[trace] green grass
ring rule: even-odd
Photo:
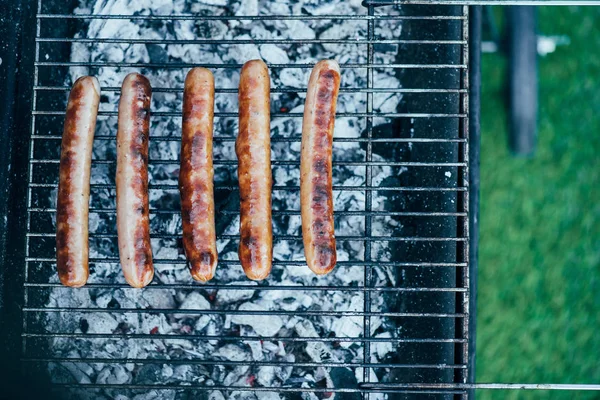
[[[503,99],[506,68],[504,56],[497,54],[483,56],[480,250],[478,293],[477,360],[477,382],[600,383],[600,7],[545,7],[538,10],[539,32],[569,36],[572,43],[539,60],[540,98],[538,143],[535,156],[530,159],[514,158],[507,150],[507,122]],[[478,391],[479,399],[553,398],[600,398],[595,393],[509,392]]]

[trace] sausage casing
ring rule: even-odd
[[[241,72],[238,97],[239,103],[239,131],[236,143],[236,152],[238,160],[238,177],[240,192],[240,233],[239,256],[243,268],[249,279],[258,280],[266,278],[271,271],[273,250],[272,243],[272,218],[271,214],[272,182],[270,139],[270,81],[268,68],[262,60],[252,60],[245,63]]]
[[[120,259],[125,279],[131,286],[139,288],[149,284],[154,274],[149,224],[148,180],[148,148],[150,117],[151,85],[147,78],[137,73],[131,73],[125,78],[122,85],[118,114],[117,151],[116,189],[117,197],[117,220],[118,240]]]
[[[301,209],[302,229],[306,260],[309,267],[316,274],[327,274],[334,268],[337,259],[334,227],[332,181],[332,150],[336,105],[341,77],[338,63],[332,60],[323,60],[316,64],[310,76],[305,104],[302,132],[301,161]]]
[[[214,93],[214,78],[212,73],[204,68],[194,68],[187,75],[184,88],[182,130],[181,161],[179,179],[182,212],[183,242],[184,251],[188,259],[191,275],[196,280],[205,282],[211,279],[214,275],[217,263],[217,255],[214,208],[213,175],[213,159],[212,155],[213,141]]]
[[[60,281],[66,286],[79,287],[85,285],[89,275],[88,256],[89,252],[88,241],[88,223],[92,148],[100,97],[100,88],[97,78],[89,76],[85,76],[78,79],[74,84],[69,96],[62,139],[60,163],[59,182],[57,201],[57,230],[56,237],[57,259],[57,268]]]

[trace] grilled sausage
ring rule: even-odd
[[[150,283],[154,274],[149,227],[148,174],[148,147],[150,116],[151,86],[147,78],[140,74],[132,73],[125,78],[122,85],[118,116],[116,190],[117,196],[117,223],[119,251],[121,264],[126,281],[132,286],[138,288],[143,287]]]
[[[270,81],[268,69],[262,60],[251,60],[244,64],[241,73],[239,87],[239,131],[236,143],[236,152],[238,160],[238,176],[240,192],[240,233],[239,256],[243,268],[249,279],[261,280],[267,277],[271,271],[273,250],[272,245],[271,195],[272,181],[270,139]]]
[[[332,147],[336,105],[340,82],[340,71],[337,62],[330,60],[323,60],[316,64],[310,76],[305,104],[302,132],[301,161],[301,209],[302,229],[306,260],[309,267],[313,272],[319,275],[329,273],[334,267],[336,263],[336,243],[334,233],[333,200],[332,189]]]
[[[93,140],[100,97],[100,88],[97,78],[89,76],[85,76],[78,79],[74,84],[70,93],[67,108],[62,139],[56,221],[57,227],[56,239],[57,259],[57,268],[60,281],[66,286],[79,287],[85,285],[89,275],[88,256],[89,252],[88,241],[88,225],[91,161]]]
[[[213,161],[212,157],[214,102],[214,79],[212,73],[204,68],[194,68],[187,75],[184,88],[181,155],[181,161],[179,179],[182,213],[183,237],[183,247],[188,260],[192,277],[196,280],[205,282],[211,279],[214,275],[217,263],[217,254],[214,209],[213,182]]]

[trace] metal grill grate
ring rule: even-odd
[[[412,7],[407,10],[369,6],[360,15],[274,15],[246,16],[224,15],[103,15],[54,13],[51,4],[38,0],[32,129],[30,141],[22,347],[25,368],[45,372],[57,365],[132,365],[134,375],[145,365],[169,366],[186,365],[233,368],[287,367],[298,369],[326,367],[329,371],[350,369],[359,379],[324,385],[293,382],[271,387],[250,382],[244,386],[192,381],[182,385],[159,381],[150,383],[61,380],[53,382],[53,388],[77,396],[83,389],[99,395],[138,394],[153,390],[175,392],[239,391],[244,392],[314,393],[323,399],[334,393],[363,394],[364,398],[393,393],[452,394],[466,398],[467,388],[451,386],[428,389],[417,385],[467,383],[469,331],[468,218],[468,7]],[[358,309],[321,309],[315,304],[296,309],[242,310],[212,302],[210,309],[113,307],[61,304],[54,296],[63,289],[54,276],[54,236],[52,192],[57,188],[60,141],[69,74],[82,66],[93,72],[108,68],[134,68],[142,71],[168,71],[186,69],[199,64],[169,61],[141,63],[98,61],[72,61],[64,50],[72,45],[115,43],[126,45],[212,45],[216,52],[228,45],[264,44],[318,47],[327,44],[358,46],[366,55],[366,62],[341,62],[342,71],[356,70],[364,80],[344,80],[340,96],[365,96],[365,110],[339,112],[338,118],[365,124],[361,137],[334,137],[334,166],[363,168],[363,182],[334,184],[334,193],[354,192],[365,199],[361,210],[337,209],[336,224],[350,217],[365,218],[362,234],[336,233],[340,247],[349,243],[362,249],[362,257],[338,261],[337,270],[360,267],[364,272],[361,283],[348,286],[317,279],[301,286],[281,281],[282,270],[307,268],[302,260],[274,260],[272,277],[251,289],[258,292],[311,293],[325,300],[332,293],[355,293],[363,300]],[[82,327],[69,331],[48,328],[44,323],[56,313],[67,318],[74,313],[83,318],[106,314],[130,317],[151,314],[168,318],[175,315],[210,316],[227,319],[244,316],[334,320],[342,318],[358,318],[363,332],[349,337],[329,336],[302,337],[285,329],[274,335],[253,335],[232,331],[227,334],[180,332],[163,334],[150,331],[91,333]],[[276,39],[155,39],[91,38],[71,35],[94,20],[159,22],[198,21],[291,20],[321,24],[339,20],[355,21],[363,33],[354,38]],[[360,360],[226,360],[183,354],[140,358],[134,356],[108,357],[81,352],[70,356],[58,356],[51,351],[54,344],[64,339],[82,347],[99,340],[133,342],[191,340],[233,343],[276,342],[293,354],[308,344],[347,345],[359,348]],[[218,278],[204,286],[187,281],[171,282],[164,277],[174,268],[184,268],[184,256],[155,256],[157,276],[146,291],[200,292],[209,299],[220,291],[248,291],[248,286]],[[115,246],[112,255],[92,256],[90,284],[78,291],[91,298],[105,290],[131,291],[123,281],[104,280],[94,274],[94,264],[119,264]],[[412,32],[385,39],[377,32],[380,21],[401,21],[404,29],[432,24],[443,34],[439,38]],[[177,168],[179,160],[150,157],[150,193],[177,193],[177,183],[160,182],[153,168]],[[90,212],[114,220],[115,207],[94,201],[100,192],[114,192],[113,182],[93,182]],[[380,95],[401,94],[403,99],[395,112],[377,110],[374,104]],[[379,87],[375,73],[391,69],[402,77],[403,87]],[[385,167],[405,173],[406,181],[374,182],[374,169]],[[180,131],[151,133],[151,146],[178,145]],[[150,206],[153,221],[177,217],[180,208],[175,201],[170,207]],[[381,160],[382,148],[396,146],[415,148],[411,156],[390,160]],[[364,152],[364,160],[336,160],[346,144],[358,144]],[[90,231],[91,246],[110,246],[116,239],[116,233]],[[402,326],[404,332],[373,336],[374,322]],[[385,217],[415,228],[382,233],[379,224]],[[153,224],[152,239],[167,241],[177,250],[178,234],[158,230]],[[287,204],[274,209],[273,218],[298,218],[300,210]],[[399,47],[397,63],[380,63],[379,53],[388,46]],[[173,120],[180,118],[180,109],[152,110],[152,119]],[[384,267],[400,278],[393,284],[377,285],[376,276]],[[269,64],[272,70],[298,69],[309,72],[312,63]],[[296,95],[306,88],[273,85],[273,95]],[[273,242],[301,242],[300,233],[277,232]],[[225,133],[215,131],[215,144],[233,144],[235,129]],[[273,159],[273,168],[298,169],[300,160]],[[244,276],[237,259],[221,259],[217,270],[233,269]],[[394,353],[383,360],[375,358],[375,345],[391,345]],[[298,198],[298,185],[275,185],[274,191]],[[374,196],[382,194],[396,201],[396,206],[384,208],[374,205]],[[109,146],[115,139],[114,133],[96,135],[94,147]],[[303,113],[280,110],[271,114],[273,119],[300,119]],[[235,170],[236,159],[215,159],[215,169]],[[216,72],[239,69],[241,64],[202,64]],[[99,120],[113,120],[118,112],[102,103]],[[272,143],[298,144],[301,136],[273,136]],[[112,168],[115,159],[95,157],[92,168]],[[183,88],[156,86],[153,93],[177,96]],[[216,181],[216,192],[235,193],[236,184]],[[216,219],[234,218],[238,210],[223,206]],[[397,253],[384,259],[377,251],[393,242]],[[237,88],[217,86],[217,97],[237,94]],[[237,118],[235,110],[214,112],[217,119]],[[376,301],[383,296],[398,307],[390,310]],[[237,233],[220,233],[219,240],[237,240]],[[102,87],[103,93],[119,93],[118,86]],[[388,387],[372,380],[386,375]],[[430,54],[429,60],[420,64],[418,55]],[[394,382],[414,383],[418,386],[393,386]],[[435,56],[436,52],[453,55],[447,59]],[[389,135],[380,126],[395,126]]]

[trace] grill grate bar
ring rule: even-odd
[[[103,389],[138,390],[165,390],[188,391],[211,391],[218,390],[248,392],[266,392],[289,393],[365,393],[394,393],[417,394],[467,394],[466,390],[460,390],[448,389],[444,390],[416,389],[394,389],[389,387],[385,387],[376,389],[362,388],[312,388],[274,387],[222,386],[204,386],[196,384],[179,385],[171,384],[97,384],[62,384],[54,384],[55,389],[66,388],[74,388],[81,389],[81,387]]]
[[[389,39],[372,39],[368,40],[362,39],[253,39],[235,39],[231,40],[223,39],[132,39],[110,38],[92,38],[38,37],[35,42],[44,43],[91,43],[95,44],[100,43],[153,44],[169,45],[204,44],[227,45],[253,44],[255,45],[266,44],[278,44],[282,45],[287,44],[352,44],[356,45],[371,44],[414,44],[437,45],[458,45],[463,46],[467,44],[465,40],[411,40]]]
[[[466,118],[466,114],[440,113],[408,113],[374,112],[370,113],[350,112],[344,112],[336,114],[337,117],[366,117],[373,116],[382,118],[387,117],[426,118]],[[35,110],[32,115],[59,116],[64,116],[66,111]],[[159,117],[181,117],[181,112],[173,111],[158,111],[156,112],[152,112],[152,116]],[[291,113],[275,112],[270,114],[273,117],[281,117],[302,118],[304,113]],[[214,117],[238,117],[238,112],[215,112]],[[101,110],[97,113],[99,117],[106,116],[118,116],[118,111],[111,111]]]
[[[194,15],[190,14],[160,15],[131,15],[109,14],[96,15],[92,14],[55,14],[39,13],[36,18],[41,19],[99,19],[103,20],[112,19],[143,20],[200,20],[204,21],[215,20],[256,20],[260,21],[265,20],[300,20],[304,21],[311,20],[411,20],[462,20],[467,18],[463,15],[459,16],[448,16],[444,15],[426,16],[386,15],[346,15],[342,14],[338,15],[291,15],[287,14],[277,15],[242,16],[228,15]]]
[[[180,284],[156,284],[151,286],[157,289],[180,289],[227,290],[286,291],[345,291],[392,292],[464,292],[468,289],[459,287],[438,288],[418,287],[373,287],[351,286],[346,287],[330,286],[294,286],[284,285],[280,286],[274,285],[267,286],[263,285],[258,286],[240,285],[214,284],[205,284],[201,285],[195,284],[190,284],[186,285]],[[27,283],[25,287],[39,288],[54,287],[61,288],[60,284],[35,284]],[[128,289],[125,285],[118,286],[113,284],[98,286],[100,285],[85,285],[91,289],[108,286],[115,288]]]
[[[341,138],[334,138],[334,143],[363,143],[367,142],[378,143],[463,143],[467,140],[465,139],[458,138],[454,139],[422,138],[375,138],[343,137]],[[277,137],[271,138],[271,143],[299,142],[301,141],[301,136],[292,136],[290,137]],[[39,140],[61,140],[63,136],[57,135],[51,135],[35,135],[31,138]],[[150,140],[171,141],[175,141],[180,142],[182,138],[174,136],[155,136]],[[213,139],[214,142],[235,142],[236,137],[226,136],[215,136]],[[97,140],[116,140],[116,136],[112,135],[96,135],[94,139]]]
[[[334,185],[333,190],[336,191],[398,191],[433,191],[465,191],[469,189],[466,187],[407,187],[385,186],[374,186],[370,188],[366,188],[361,186],[342,186]],[[148,186],[150,190],[156,189],[167,190],[172,189],[174,190],[179,188],[176,184],[152,184]],[[29,185],[32,188],[57,188],[59,184],[49,183],[38,183],[30,182]],[[296,186],[279,187],[274,186],[272,191],[298,191],[300,187]],[[104,189],[115,189],[115,184],[91,184],[91,188]],[[236,191],[240,189],[236,186],[217,185],[214,189]]]
[[[184,359],[151,359],[129,358],[120,359],[104,358],[88,358],[84,357],[80,358],[55,357],[23,357],[22,361],[33,363],[66,362],[76,362],[100,364],[126,363],[141,364],[151,364],[174,365],[188,364],[193,365],[199,364],[206,365],[243,366],[251,366],[255,367],[262,366],[288,366],[300,368],[305,367],[355,368],[359,367],[376,368],[407,369],[466,369],[468,365],[460,364],[404,364],[382,363],[366,363],[328,362],[324,361],[320,362],[316,362],[252,361],[212,360]]]
[[[428,262],[389,262],[377,261],[378,266],[395,267],[466,267],[467,263],[454,263],[442,262],[438,263]],[[276,260],[272,262],[274,266],[306,266],[305,261],[278,261]],[[367,264],[363,261],[338,261],[337,266],[343,267],[348,266],[363,266]],[[184,259],[156,259],[154,264],[171,264],[184,263]],[[27,257],[26,262],[54,262],[55,258],[33,257]],[[118,257],[112,258],[91,258],[90,262],[119,262]],[[240,265],[239,260],[219,260],[219,264],[236,266]],[[43,285],[62,287],[58,284],[50,283],[44,283]],[[151,284],[146,287],[163,287],[156,284]],[[115,286],[109,285],[105,287],[113,287]],[[174,288],[179,285],[173,285]],[[129,287],[124,285],[122,287]]]
[[[336,165],[343,166],[392,166],[415,167],[463,167],[467,164],[463,162],[399,162],[377,161],[335,161]],[[170,159],[149,159],[149,165],[179,165],[181,161]],[[271,160],[271,164],[275,166],[299,166],[301,161],[293,160]],[[35,159],[30,162],[33,164],[59,164],[61,159]],[[214,165],[226,165],[237,166],[237,160],[228,160],[220,159],[213,162]],[[116,159],[103,159],[99,160],[93,160],[94,164],[101,165],[107,164],[111,165],[116,163]]]
[[[392,338],[372,337],[367,338],[363,337],[299,337],[235,336],[198,335],[186,334],[128,334],[112,333],[108,334],[90,333],[25,333],[21,335],[33,338],[74,338],[97,339],[109,339],[146,340],[150,339],[163,340],[175,339],[198,340],[248,341],[271,341],[294,342],[322,342],[359,343],[363,342],[382,343],[445,343],[449,344],[460,343],[465,343],[467,339],[437,339],[433,338],[417,339]]]
[[[24,307],[22,312],[35,313],[43,312],[48,313],[94,313],[99,312],[119,314],[124,314],[128,313],[137,314],[170,314],[203,315],[246,315],[265,316],[269,315],[290,316],[290,312],[285,310],[262,310],[258,311],[248,310],[209,310],[187,309],[163,309],[155,308],[151,309],[123,308],[118,309],[94,307]],[[380,317],[432,318],[464,318],[468,316],[463,313],[419,313],[397,312],[375,312],[353,311],[321,311],[311,310],[309,311],[294,311],[293,316],[324,316],[347,317],[363,317],[367,316]]]
[[[400,216],[445,217],[466,217],[468,213],[460,212],[405,212],[383,211],[336,211],[336,216]],[[288,210],[273,210],[272,213],[275,216],[283,216],[300,215],[300,211]],[[180,210],[154,209],[150,208],[150,214],[179,214]],[[56,208],[29,208],[28,211],[42,213],[56,213]],[[117,210],[114,208],[106,209],[90,208],[90,212],[98,213],[115,214]],[[216,213],[218,214],[229,215],[236,215],[240,212],[236,210],[221,210]]]
[[[49,62],[37,62],[36,65],[43,67],[61,67],[65,66],[72,67],[119,67],[151,68],[172,69],[191,68],[199,66],[212,69],[240,69],[243,64],[202,64],[180,63],[130,63],[108,62]],[[372,65],[360,63],[348,63],[340,65],[340,68],[351,69],[370,69],[374,68],[387,69],[465,69],[468,67],[463,64],[372,64]],[[315,64],[268,64],[269,69],[283,69],[287,68],[312,69]]]
[[[368,242],[379,241],[389,241],[428,242],[465,242],[467,239],[463,237],[398,237],[379,236],[365,237],[357,235],[340,235],[335,238],[340,241],[364,241]],[[293,240],[302,241],[302,235],[274,235],[273,240]],[[182,236],[179,234],[173,234],[151,233],[151,238],[178,239]],[[33,237],[55,237],[56,233],[54,232],[29,232],[26,236]],[[89,238],[117,238],[117,234],[105,233],[90,233]],[[240,235],[234,234],[224,234],[219,237],[225,239],[231,239],[238,240]]]
[[[437,89],[413,88],[379,88],[373,87],[369,88],[355,87],[340,87],[340,93],[373,93],[467,93],[466,89],[441,88]],[[271,93],[297,93],[306,90],[306,87],[271,87]],[[56,86],[40,85],[33,88],[37,91],[61,91],[68,92],[72,89],[68,86]],[[151,91],[158,93],[183,93],[183,87],[153,87]],[[221,93],[238,94],[238,88],[216,88],[215,93]],[[111,87],[102,87],[102,92],[109,92],[120,93],[121,88],[113,86]]]
[[[371,312],[371,292],[367,290],[372,286],[372,277],[373,273],[372,264],[367,264],[364,273],[364,298],[363,309],[367,312]],[[371,336],[371,321],[370,316],[366,315],[363,322],[363,336],[367,338]],[[371,358],[371,353],[370,342],[365,342],[363,349],[363,362],[368,363]],[[372,219],[368,214],[365,218],[365,237],[372,237]],[[372,187],[372,166],[369,164],[366,168],[365,186],[368,188]],[[372,190],[365,192],[365,207],[366,211],[372,211]],[[366,117],[367,138],[371,139],[373,135],[373,117]],[[366,240],[364,257],[367,262],[372,262],[371,247],[371,242]],[[372,113],[373,109],[373,93],[367,93],[366,110],[367,113]],[[372,65],[374,56],[373,45],[369,44],[367,47],[367,63]],[[366,151],[366,163],[372,163],[372,143],[368,141]],[[373,87],[373,68],[367,69],[367,88]],[[369,19],[367,27],[369,40],[374,39],[374,30],[373,21]],[[371,372],[369,368],[363,368],[363,382],[369,382]],[[374,11],[373,7],[368,7],[368,14],[373,15]],[[368,394],[363,394],[363,399],[368,400]]]

